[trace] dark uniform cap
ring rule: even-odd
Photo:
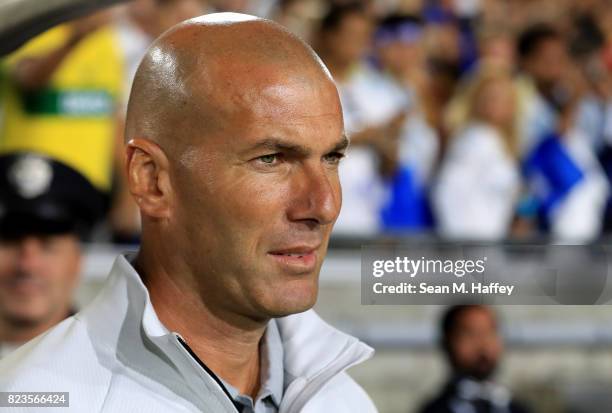
[[[13,238],[31,234],[51,234],[74,233],[85,239],[93,226],[105,213],[107,201],[106,196],[99,191],[80,173],[64,164],[45,156],[33,153],[16,153],[0,156],[0,237]]]

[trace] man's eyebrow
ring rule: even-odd
[[[335,152],[342,151],[348,148],[350,142],[346,134],[343,134],[340,141],[335,145],[331,152]]]
[[[293,153],[306,156],[310,154],[311,150],[303,146],[292,143],[279,138],[270,137],[262,140],[258,142],[252,146],[247,150],[249,152],[261,149],[277,152],[283,151],[284,152],[293,152]]]
[[[304,146],[291,143],[279,138],[269,137],[260,141],[248,148],[246,152],[251,152],[257,150],[264,149],[276,152],[288,152],[303,156],[307,156],[311,154],[312,150]],[[341,151],[347,148],[349,144],[348,138],[343,134],[341,139],[333,147],[329,152]]]

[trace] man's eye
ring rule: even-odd
[[[269,155],[264,155],[257,158],[261,163],[268,165],[273,165],[278,161],[279,155],[277,154],[267,154]]]
[[[342,158],[344,158],[345,155],[342,153],[338,152],[334,152],[329,154],[328,154],[324,157],[327,162],[334,164],[338,164]]]

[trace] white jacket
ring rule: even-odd
[[[234,405],[215,379],[205,371],[179,342],[177,334],[168,331],[157,317],[146,289],[139,276],[124,256],[119,256],[101,293],[88,307],[23,346],[0,361],[0,392],[69,392],[69,407],[61,411],[91,413],[98,412],[121,413],[209,412],[213,413],[236,412]],[[376,412],[374,405],[362,388],[348,376],[345,370],[371,357],[374,350],[356,339],[331,327],[310,311],[277,319],[284,351],[285,390],[279,411],[283,413],[333,412],[337,413]],[[36,408],[2,408],[3,412],[40,411]]]
[[[437,184],[433,192],[433,204],[441,235],[446,238],[485,241],[495,241],[507,236],[520,190],[521,180],[518,165],[509,156],[503,146],[502,138],[496,130],[484,123],[471,123],[459,134],[452,141],[440,171]]]

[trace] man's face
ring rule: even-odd
[[[567,68],[567,62],[568,58],[566,50],[562,41],[557,39],[549,39],[543,41],[527,60],[526,65],[527,70],[541,89],[547,90],[553,87],[562,77]]]
[[[397,40],[378,48],[378,55],[384,68],[389,69],[393,72],[403,74],[407,73],[413,68],[418,67],[421,62],[421,53],[420,44],[417,42],[408,42]]]
[[[15,240],[0,240],[0,318],[9,325],[25,326],[48,322],[52,317],[57,317],[70,306],[80,267],[80,249],[78,239],[73,235],[54,235],[52,236],[28,236]]]
[[[179,236],[186,242],[184,251],[190,270],[199,276],[198,287],[204,303],[213,303],[229,311],[256,318],[277,317],[303,311],[313,306],[317,297],[319,271],[325,254],[331,230],[341,207],[341,191],[338,176],[338,163],[346,143],[343,133],[343,122],[337,92],[331,81],[313,80],[299,75],[289,77],[276,74],[278,67],[253,67],[247,72],[244,67],[235,68],[230,64],[221,68],[233,80],[214,104],[220,109],[217,119],[222,125],[210,131],[202,130],[197,144],[185,151],[172,174],[177,196],[175,205]]]
[[[345,15],[337,28],[329,33],[325,38],[328,43],[328,47],[336,56],[336,58],[348,63],[354,63],[358,61],[366,54],[371,45],[373,29],[373,24],[367,15],[356,13]]]
[[[457,372],[469,375],[478,380],[485,380],[493,374],[498,364],[502,351],[502,343],[497,331],[495,319],[491,311],[485,308],[476,307],[465,310],[459,315],[459,319],[450,337],[450,350],[451,359]]]

